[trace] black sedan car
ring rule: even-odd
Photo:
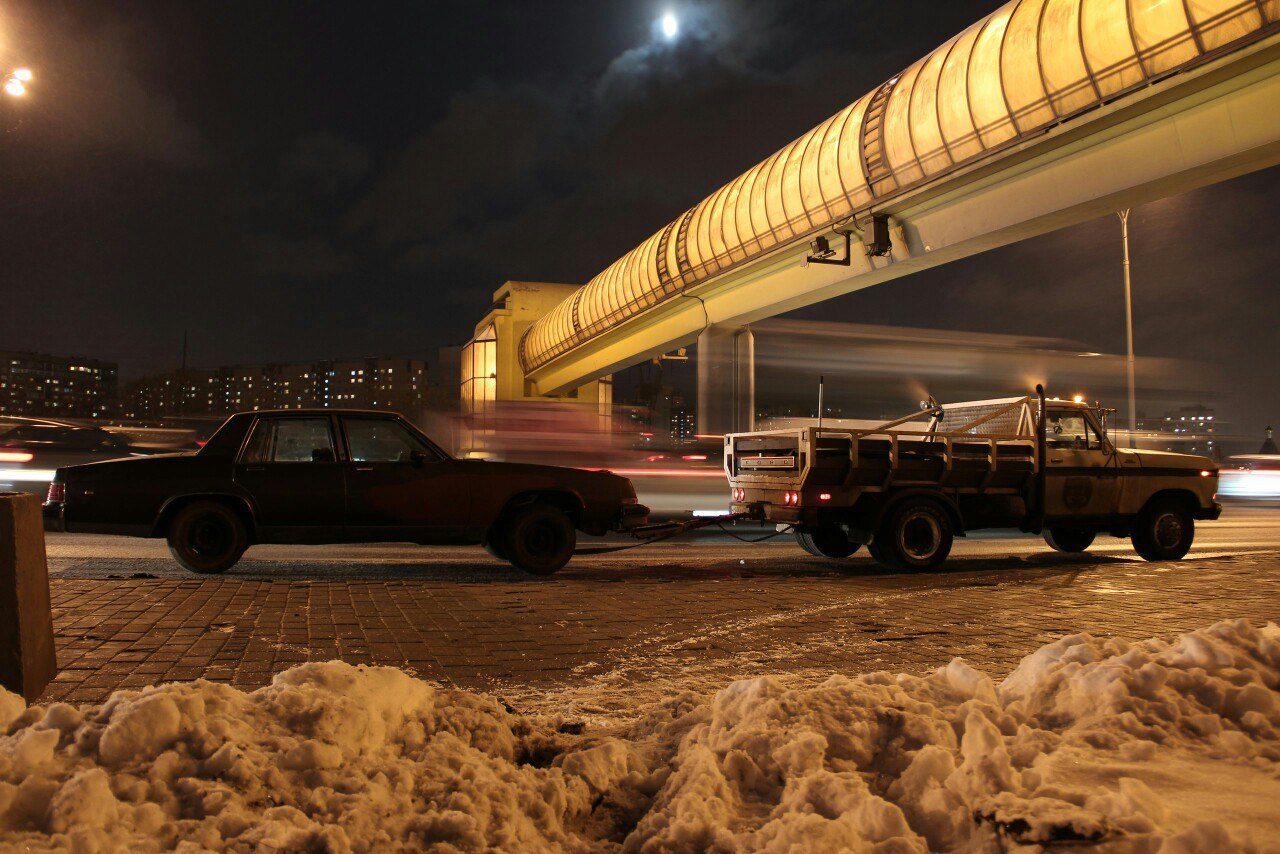
[[[649,510],[638,502],[630,481],[609,472],[452,458],[397,414],[387,412],[321,409],[240,413],[229,418],[199,451],[60,467],[49,487],[45,509],[46,527],[58,530],[167,538],[172,555],[185,569],[212,574],[231,568],[252,543],[323,543],[403,540],[425,544],[482,544],[494,555],[532,574],[550,574],[563,567],[574,553],[577,531],[599,535],[644,524]]]

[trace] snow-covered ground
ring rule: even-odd
[[[437,687],[395,669],[312,662],[279,674],[271,685],[251,693],[204,681],[119,692],[101,706],[31,706],[0,690],[0,848],[149,851],[158,849],[373,850],[404,848],[535,850],[996,851],[1025,845],[1099,843],[1107,852],[1280,851],[1280,628],[1227,622],[1169,640],[1130,642],[1073,635],[1042,647],[999,684],[959,660],[926,676],[874,673],[791,687],[769,677],[739,681],[708,697],[690,693],[668,697],[625,726],[586,730],[563,718],[512,714],[491,697]]]

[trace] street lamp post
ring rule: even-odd
[[[1129,237],[1128,225],[1130,208],[1118,212],[1122,227],[1123,265],[1127,343],[1128,406],[1129,424],[1129,447],[1134,448],[1136,444],[1136,410],[1135,365],[1130,268]]]

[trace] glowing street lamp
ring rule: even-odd
[[[20,97],[26,94],[27,89],[26,85],[32,81],[33,75],[29,68],[16,68],[5,78],[3,86],[4,92],[8,95],[14,97]]]

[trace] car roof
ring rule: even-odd
[[[386,418],[398,418],[402,417],[398,412],[383,410],[332,408],[317,408],[287,409],[255,410],[236,413],[236,417],[269,416],[323,416],[333,414],[358,414],[364,416],[372,416]]]

